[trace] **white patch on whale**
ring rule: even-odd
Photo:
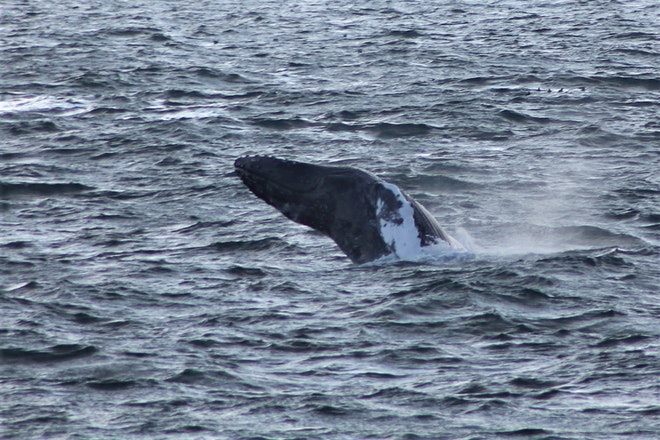
[[[397,186],[382,181],[381,184],[394,195],[396,199],[401,205],[398,212],[387,212],[386,204],[380,197],[377,202],[377,213],[380,223],[380,233],[383,239],[386,244],[398,258],[405,260],[409,260],[418,258],[421,250],[421,244],[418,231],[414,221],[414,211],[412,205],[406,199]]]
[[[400,260],[409,261],[453,259],[468,254],[468,249],[461,242],[447,234],[448,243],[442,240],[431,246],[422,246],[417,227],[414,220],[414,208],[396,185],[381,181],[381,185],[392,193],[400,205],[397,212],[391,212],[388,208],[386,202],[380,198],[377,200],[376,213],[379,220],[380,233],[385,243],[391,250],[393,256]]]

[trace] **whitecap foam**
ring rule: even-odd
[[[55,112],[64,116],[73,115],[86,112],[92,109],[91,103],[83,99],[64,98],[48,95],[10,95],[9,97],[0,100],[0,114],[30,112]]]

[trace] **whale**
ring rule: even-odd
[[[440,247],[461,252],[467,251],[462,244],[447,233],[425,207],[396,186],[364,170],[347,166],[325,165],[302,162],[265,155],[249,155],[237,158],[234,163],[235,173],[253,194],[278,210],[290,220],[312,228],[330,237],[354,264],[362,264],[371,262],[387,257],[403,260],[415,260],[425,248]]]

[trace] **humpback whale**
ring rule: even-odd
[[[291,220],[319,231],[333,239],[339,247],[354,263],[361,264],[392,255],[400,259],[407,260],[418,258],[421,249],[430,246],[439,245],[458,251],[466,251],[462,244],[445,232],[435,219],[423,206],[397,187],[368,172],[353,167],[320,165],[282,159],[270,156],[242,156],[234,162],[236,172],[245,185],[258,197],[274,207]]]

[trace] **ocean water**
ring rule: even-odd
[[[0,438],[389,439],[657,439],[660,435],[660,7],[656,1],[326,1],[3,1],[0,7]],[[427,263],[352,264],[330,239],[290,221],[247,191],[233,171],[233,159],[244,154],[270,154],[309,162],[355,166],[374,173],[421,201],[453,236],[474,242],[474,256]]]

